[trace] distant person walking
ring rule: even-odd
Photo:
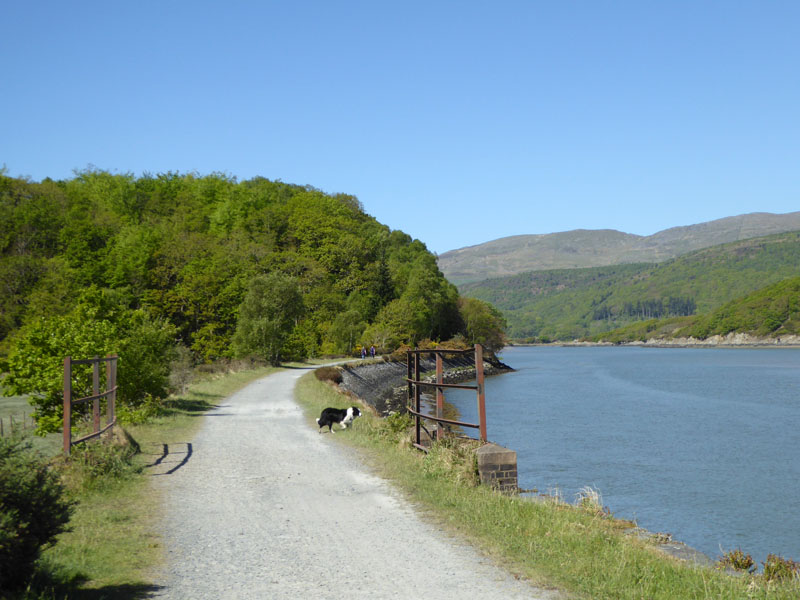
[[[367,354],[367,352],[365,347],[362,347],[361,353],[362,359],[365,359]]]
[[[370,349],[371,356],[374,360],[376,351],[374,345],[372,345]]]

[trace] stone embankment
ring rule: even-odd
[[[362,363],[350,363],[341,366],[342,378],[339,388],[354,395],[375,409],[378,414],[384,416],[394,412],[405,411],[407,395],[407,366],[405,362],[385,361],[370,361]],[[468,355],[443,359],[444,374],[442,379],[446,383],[457,383],[475,378],[474,358]],[[497,360],[488,360],[484,358],[484,374],[488,376],[513,371],[511,367]],[[435,381],[435,360],[423,354],[420,358],[420,368],[425,375],[422,380]]]

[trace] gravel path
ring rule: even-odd
[[[190,443],[173,446],[154,469],[154,485],[165,495],[165,517],[162,529],[168,560],[152,597],[180,600],[342,598],[523,599],[550,599],[556,596],[517,580],[467,546],[419,519],[412,508],[383,480],[371,475],[351,450],[336,444],[329,434],[320,435],[293,400],[293,387],[305,370],[285,370],[254,382],[205,416],[203,428]]]

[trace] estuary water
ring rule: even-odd
[[[631,519],[652,532],[670,532],[674,538],[716,559],[725,551],[741,548],[760,564],[769,552],[800,561],[800,349],[669,349],[630,347],[519,347],[504,349],[501,359],[517,371],[486,379],[488,439],[518,452],[519,487],[558,494],[571,503],[579,490],[588,485],[601,492],[604,503],[616,517]],[[446,397],[466,421],[478,422],[475,392],[447,391]]]

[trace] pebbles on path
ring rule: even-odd
[[[370,474],[353,451],[334,443],[329,434],[320,434],[293,399],[293,387],[304,370],[285,370],[252,383],[206,415],[202,429],[194,439],[173,447],[153,472],[153,483],[166,502],[162,529],[167,561],[152,597],[180,600],[342,598],[523,599],[553,598],[557,595],[521,582],[480,555],[475,549],[441,532],[419,518],[410,505],[383,480]]]

